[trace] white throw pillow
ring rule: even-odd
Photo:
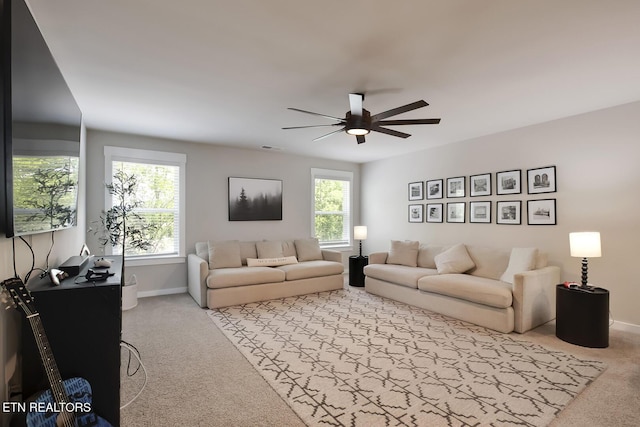
[[[317,238],[311,238],[307,239],[298,239],[294,241],[297,255],[300,262],[301,261],[322,260],[323,258],[321,249]]]
[[[209,268],[211,269],[224,268],[241,267],[242,265],[240,250],[240,246],[238,241],[224,241],[220,242],[208,242]]]
[[[389,264],[395,264],[416,267],[419,247],[419,241],[399,241],[391,240],[391,246],[386,263]]]
[[[511,253],[507,269],[501,276],[500,280],[506,282],[513,284],[513,280],[514,274],[532,270],[536,267],[536,261],[538,253],[537,248],[513,248]]]
[[[457,244],[435,256],[434,260],[439,274],[446,274],[463,273],[475,267],[475,264],[473,260],[469,255],[467,250],[464,244]]]
[[[278,258],[284,256],[283,251],[282,242],[278,241],[260,241],[256,242],[256,246],[258,258]]]
[[[249,267],[268,266],[278,266],[298,263],[298,262],[295,256],[287,256],[289,257],[267,258],[259,259],[251,258],[247,258],[247,264]]]

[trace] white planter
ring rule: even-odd
[[[137,294],[138,286],[137,284],[131,284],[122,287],[122,309],[123,311],[131,309],[137,306],[138,302]]]

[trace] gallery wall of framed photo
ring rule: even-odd
[[[412,223],[467,223],[514,225],[522,225],[526,216],[526,225],[557,225],[557,209],[556,198],[549,198],[547,194],[557,192],[555,165],[528,169],[518,169],[484,173],[467,176],[455,176],[408,183],[408,221]],[[526,199],[522,200],[522,194],[526,194]],[[460,200],[469,197],[468,201]]]

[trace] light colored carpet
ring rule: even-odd
[[[336,291],[231,307],[209,311],[210,317],[249,361],[309,426],[393,426],[512,425],[547,426],[559,412],[603,371],[605,364],[595,359],[587,359],[532,343],[512,334],[502,334],[362,292]]]
[[[215,325],[211,321],[205,310],[199,307],[187,293],[139,299],[138,307],[122,313],[123,338],[139,349],[148,372],[149,382],[139,398],[121,412],[121,427],[170,427],[181,426],[242,427],[259,426],[304,427],[303,422]],[[511,334],[516,338],[573,354],[580,358],[602,360],[609,366],[598,378],[572,401],[551,423],[552,427],[584,426],[597,427],[636,427],[640,425],[640,335],[616,330],[610,330],[610,346],[605,349],[584,348],[567,343],[555,337],[555,323],[551,322],[523,335]],[[131,377],[126,375],[127,353],[122,351],[121,399],[123,403],[127,402],[138,392],[144,377],[140,371]],[[346,287],[352,292],[365,292],[360,288]]]

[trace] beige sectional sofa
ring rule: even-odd
[[[560,280],[560,269],[556,266],[548,266],[546,255],[533,248],[515,248],[507,250],[460,244],[447,247],[428,245],[413,241],[392,241],[389,252],[377,252],[369,255],[369,263],[365,268],[365,291],[399,301],[505,333],[514,331],[522,333],[555,318],[555,286]]]
[[[212,242],[198,242],[195,247],[196,253],[188,254],[188,292],[201,307],[216,308],[343,288],[343,274],[344,268],[341,252],[320,249],[317,238],[292,240],[244,242],[234,241]]]

